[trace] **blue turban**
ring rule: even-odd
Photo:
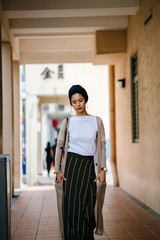
[[[71,100],[72,95],[76,94],[77,93],[81,94],[84,98],[86,103],[87,103],[88,99],[88,95],[86,91],[82,86],[78,85],[73,85],[69,90],[68,94],[70,102],[71,106],[72,105]]]

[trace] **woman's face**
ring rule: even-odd
[[[74,94],[73,94],[71,98],[71,102],[73,107],[77,114],[82,114],[86,112],[85,103],[86,105],[84,97],[80,94],[78,93]]]

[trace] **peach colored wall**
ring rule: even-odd
[[[135,16],[130,16],[127,37],[127,52],[125,58],[120,63],[115,66],[115,80],[125,77],[126,81],[126,88],[116,88],[116,129],[117,163],[120,186],[122,188],[131,194],[154,210],[160,213],[160,64],[159,66],[160,56],[160,1],[156,0],[142,0],[140,9]],[[130,66],[131,62],[131,57],[137,52],[138,56],[138,78],[139,122],[139,132],[140,138],[139,143],[132,143],[132,124],[131,101],[131,70]],[[144,21],[147,14],[151,8],[153,12],[153,18],[146,27],[144,25]]]
[[[96,43],[96,54],[113,53],[125,52],[126,50],[126,30],[116,30],[112,31],[110,30],[106,31],[106,30],[104,31],[98,31],[95,33]]]

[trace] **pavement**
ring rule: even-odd
[[[59,229],[57,208],[55,187],[54,186],[55,176],[51,170],[50,176],[48,177],[46,172],[38,176],[38,180],[36,186],[31,187],[25,186],[20,194],[13,203],[11,210],[11,234],[13,240],[23,240],[27,239],[34,240],[59,240]],[[131,239],[138,240],[155,240],[160,239],[160,216],[150,209],[141,204],[129,195],[127,194],[119,188],[112,186],[107,186],[103,210],[104,224],[104,232],[103,236],[95,235],[95,240],[127,240]]]

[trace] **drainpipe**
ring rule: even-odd
[[[119,186],[118,176],[117,172],[116,159],[116,137],[115,120],[115,88],[114,71],[114,66],[109,66],[109,105],[110,127],[110,156],[111,170],[112,170],[114,186]]]

